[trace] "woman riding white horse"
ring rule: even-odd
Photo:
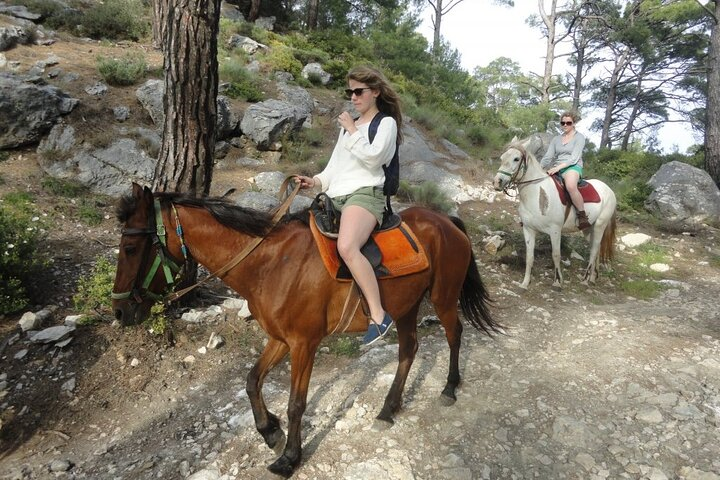
[[[554,180],[543,169],[533,154],[527,151],[526,146],[521,143],[512,143],[500,157],[500,168],[494,178],[494,188],[499,191],[517,187],[520,204],[519,208],[526,248],[526,263],[525,276],[520,287],[527,290],[530,280],[534,257],[535,239],[538,231],[550,235],[554,268],[553,288],[561,288],[563,279],[560,267],[560,253],[561,233],[577,232],[575,209],[563,204]],[[615,237],[616,215],[616,198],[613,192],[605,183],[595,179],[587,181],[596,189],[600,202],[585,203],[585,209],[591,227],[583,231],[591,245],[589,259],[582,284],[594,283],[597,277],[597,269],[598,261],[605,263],[612,258]]]

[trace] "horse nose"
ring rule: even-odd
[[[502,190],[502,184],[501,186],[502,181],[501,177],[496,175],[493,180],[493,185],[495,190],[498,191]]]

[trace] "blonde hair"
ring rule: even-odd
[[[376,102],[378,110],[390,116],[396,121],[397,127],[397,138],[396,140],[398,145],[402,143],[402,115],[399,96],[390,85],[388,81],[380,71],[374,68],[367,66],[358,66],[351,69],[348,73],[346,78],[349,82],[351,79],[366,85],[371,89],[379,92]]]

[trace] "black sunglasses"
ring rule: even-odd
[[[364,90],[371,90],[371,88],[369,87],[363,87],[361,88],[349,89],[345,89],[344,92],[347,98],[351,98],[353,94],[358,97],[363,95]]]
[[[565,126],[568,125],[568,126],[573,124],[573,121],[569,121],[565,122],[566,121],[562,121],[560,122],[561,126]]]

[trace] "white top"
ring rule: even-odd
[[[347,195],[362,187],[377,186],[382,187],[386,178],[381,165],[388,165],[394,155],[397,135],[397,125],[393,117],[387,116],[380,121],[373,143],[369,143],[368,137],[369,123],[357,126],[358,130],[350,136],[346,130],[341,129],[338,139],[326,168],[315,176],[321,181],[321,190],[331,197]]]

